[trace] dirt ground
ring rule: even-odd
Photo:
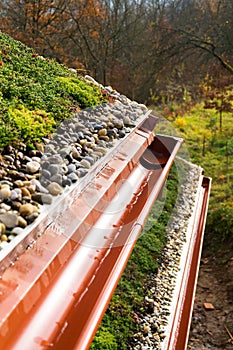
[[[201,350],[212,349],[233,350],[233,241],[222,244],[218,244],[218,249],[210,246],[210,237],[205,237],[197,286],[191,327],[188,346],[188,350]],[[213,309],[209,310],[205,308],[205,303],[213,304]]]

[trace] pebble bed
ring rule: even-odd
[[[180,160],[185,166],[186,175],[180,186],[177,202],[167,228],[166,233],[166,243],[161,256],[157,273],[149,276],[147,287],[147,295],[145,296],[144,303],[145,312],[138,316],[138,320],[140,331],[133,336],[131,349],[138,350],[164,350],[163,346],[166,336],[166,332],[169,322],[169,316],[171,315],[172,303],[178,275],[180,268],[180,262],[182,253],[187,237],[187,233],[190,220],[192,216],[195,205],[197,189],[198,189],[202,168],[188,162]]]
[[[68,187],[76,183],[87,174],[96,161],[102,157],[134,128],[140,119],[148,111],[145,106],[130,100],[109,87],[104,87],[106,94],[111,102],[81,111],[60,125],[52,137],[45,139],[36,145],[36,149],[28,149],[25,144],[21,144],[16,148],[9,146],[4,149],[0,155],[0,251],[6,246],[40,215],[43,204],[51,205],[56,198]],[[87,75],[86,79],[93,84],[99,84]]]

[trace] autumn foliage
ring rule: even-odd
[[[119,91],[134,99],[146,103],[176,100],[183,100],[183,91],[187,91],[193,98],[197,96],[199,87],[207,73],[213,76],[214,72],[212,68],[217,64],[222,67],[225,76],[233,74],[233,45],[232,41],[233,33],[233,2],[225,0],[209,0],[201,1],[197,0],[181,1],[159,0],[155,1],[142,0],[138,1],[128,0],[39,0],[3,0],[0,4],[0,29],[33,48],[41,55],[54,58],[59,62],[78,69],[82,73],[86,72],[91,75],[104,85],[112,85]]]

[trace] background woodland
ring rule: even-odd
[[[224,86],[232,84],[233,64],[233,2],[228,0],[108,0],[102,1],[86,0],[2,0],[0,6],[0,29],[7,34],[33,48],[41,55],[55,59],[59,62],[91,75],[104,85],[111,85],[116,89],[131,98],[144,103],[167,103],[174,100],[181,101],[188,98],[197,99],[203,91],[203,84],[205,80],[212,81],[212,77],[218,75],[218,85],[224,80]]]

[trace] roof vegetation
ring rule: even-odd
[[[53,130],[59,122],[67,118],[80,108],[82,109],[100,104],[104,101],[101,91],[97,86],[88,84],[84,78],[71,71],[65,66],[51,59],[47,59],[39,55],[33,50],[29,48],[20,42],[14,40],[4,33],[0,32],[0,148],[5,146],[18,140],[28,143],[32,143],[40,137],[45,136]]]

